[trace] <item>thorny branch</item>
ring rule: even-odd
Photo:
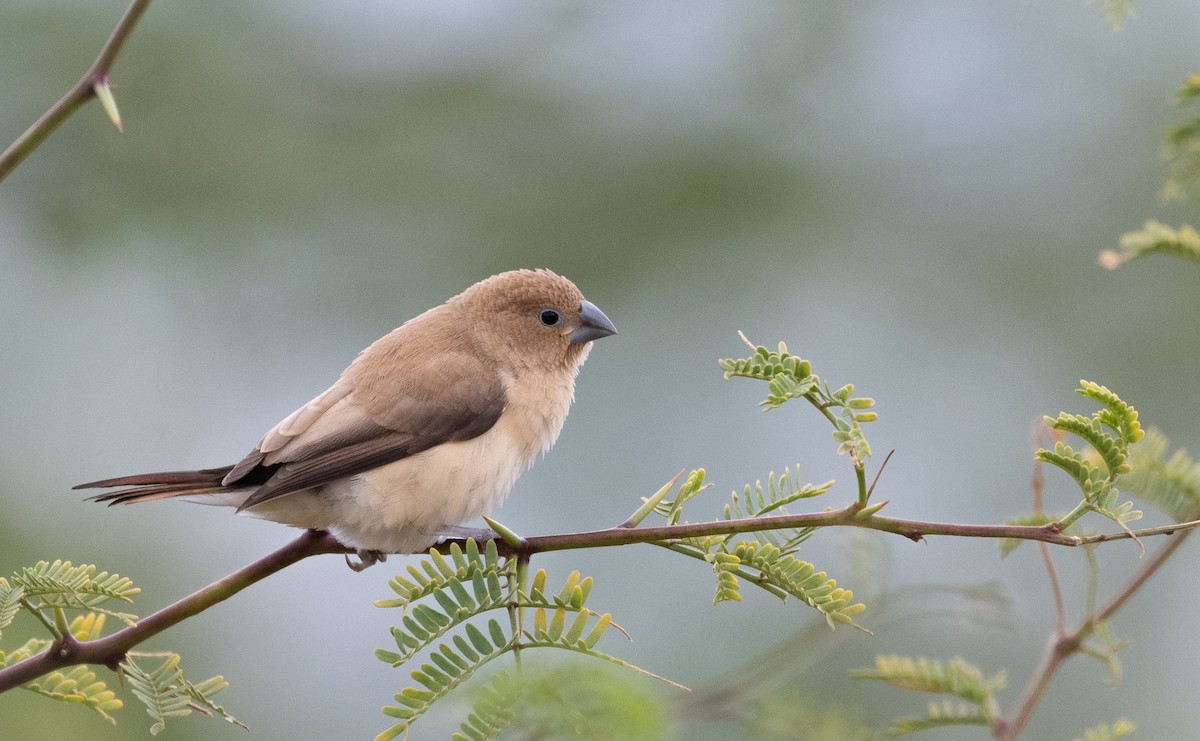
[[[111,91],[108,84],[109,73],[117,57],[134,28],[152,0],[133,0],[92,64],[80,79],[48,110],[0,154],[0,182],[68,118],[91,99],[101,96],[107,97],[106,110],[111,102]],[[115,103],[109,112],[119,130],[119,118],[115,117]]]
[[[500,544],[506,553],[525,558],[543,552],[669,541],[690,537],[743,533],[784,528],[848,526],[869,528],[898,534],[916,542],[933,535],[991,538],[1015,538],[1071,547],[1132,537],[1128,532],[1083,536],[1069,536],[1057,531],[1055,523],[1039,526],[953,524],[898,519],[866,514],[857,503],[832,511],[634,528],[620,526],[600,530],[523,538],[515,546]],[[99,639],[80,642],[70,638],[52,645],[47,651],[0,670],[0,692],[4,692],[50,672],[71,665],[85,664],[115,667],[132,647],[228,598],[247,587],[307,557],[323,554],[345,554],[354,552],[323,531],[307,531],[292,542],[220,580],[144,618],[135,625]],[[1158,554],[1142,567],[1147,574],[1127,587],[1128,595],[1098,613],[1092,621],[1080,628],[1082,636],[1089,634],[1095,623],[1108,618],[1157,567],[1164,557]],[[1133,532],[1139,536],[1171,533],[1200,527],[1200,520]],[[1187,532],[1180,532],[1164,550],[1173,550]]]

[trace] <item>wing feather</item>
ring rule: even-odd
[[[402,340],[388,344],[398,330],[368,348],[331,388],[280,422],[265,435],[260,445],[230,471],[223,482],[227,487],[245,479],[261,479],[263,471],[271,474],[238,509],[244,509],[293,492],[312,488],[413,455],[445,442],[472,439],[492,428],[506,404],[504,380],[494,368],[480,363],[470,347],[429,348],[415,356]],[[406,362],[390,365],[380,356],[400,353]],[[406,373],[385,373],[381,370],[400,366]]]

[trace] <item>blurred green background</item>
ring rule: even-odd
[[[840,479],[829,505],[852,497],[853,478],[817,417],[799,408],[760,415],[761,386],[723,382],[714,360],[743,352],[737,330],[766,345],[784,339],[829,381],[877,398],[880,420],[867,431],[877,453],[897,450],[877,490],[894,516],[987,523],[1030,509],[1031,429],[1040,414],[1093,409],[1072,392],[1079,377],[1108,384],[1181,445],[1200,448],[1195,394],[1200,269],[1161,257],[1104,272],[1094,257],[1147,218],[1195,220],[1195,207],[1161,205],[1160,133],[1178,117],[1169,99],[1197,62],[1200,6],[1183,0],[1140,4],[1126,31],[1111,33],[1099,7],[1075,0],[863,2],[483,0],[160,3],[151,6],[112,74],[127,133],[118,136],[95,104],[77,113],[0,187],[0,573],[46,558],[96,563],[141,585],[143,615],[283,544],[295,533],[222,510],[172,503],[106,510],[68,490],[79,481],[146,470],[222,465],[240,458],[272,424],[325,387],[361,347],[413,315],[501,269],[547,266],[570,277],[622,330],[597,346],[581,376],[575,406],[557,448],[524,477],[497,517],[523,534],[615,525],[680,468],[705,466],[716,487],[690,516],[716,513],[730,490],[799,461],[805,480]],[[539,558],[556,580],[575,567],[598,578],[591,602],[611,611],[636,641],[609,650],[701,690],[773,644],[793,708],[833,705],[872,724],[923,711],[927,698],[845,678],[879,652],[964,656],[988,671],[1009,670],[1009,708],[1038,660],[1053,621],[1044,571],[1030,546],[1001,562],[993,542],[885,538],[821,532],[803,553],[869,602],[861,621],[877,635],[811,629],[811,611],[750,592],[744,604],[711,607],[712,573],[647,546]],[[369,738],[390,724],[378,711],[409,679],[372,658],[397,616],[372,606],[401,560],[354,575],[333,556],[302,563],[163,635],[147,647],[178,649],[193,680],[221,672],[233,686],[217,699],[262,738]],[[1027,738],[1072,738],[1087,727],[1128,715],[1144,739],[1194,739],[1200,723],[1193,628],[1199,601],[1190,542],[1116,621],[1115,632],[1134,641],[1115,689],[1097,662],[1075,658],[1055,682],[1031,723]],[[80,76],[126,3],[10,0],[0,7],[0,138],[10,142]],[[9,738],[144,738],[150,722],[130,703],[115,730],[81,709],[11,692],[0,703]],[[1136,548],[1120,542],[1101,549],[1103,596],[1137,567]],[[170,724],[162,739],[243,738],[232,725],[192,718]],[[716,713],[668,730],[678,738],[719,739],[746,732]],[[1072,616],[1083,604],[1081,553],[1058,553]],[[418,726],[414,738],[447,737],[462,708],[446,706]],[[1009,607],[962,600],[941,587],[992,584]],[[1076,489],[1050,472],[1050,500],[1069,507]],[[635,686],[663,703],[680,702],[677,692],[648,681]],[[815,718],[771,738],[817,736]]]

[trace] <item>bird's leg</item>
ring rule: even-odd
[[[387,558],[387,554],[380,551],[360,549],[355,553],[359,561],[352,561],[348,553],[345,557],[346,563],[354,572],[360,572],[375,564],[385,562]]]

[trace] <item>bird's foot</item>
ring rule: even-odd
[[[346,562],[350,569],[356,572],[360,572],[378,563],[386,562],[387,554],[380,551],[360,549],[355,554],[359,561],[352,561],[349,553],[345,557]]]

